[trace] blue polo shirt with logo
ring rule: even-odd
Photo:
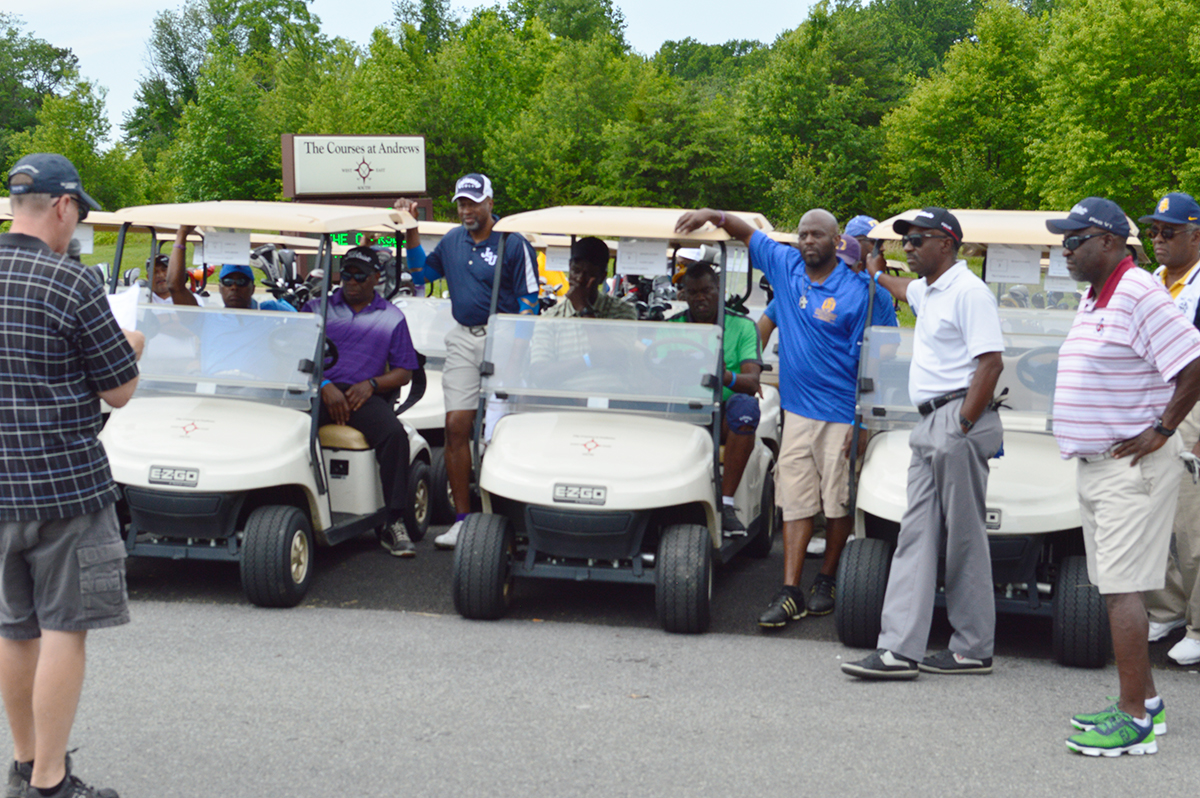
[[[853,423],[859,356],[865,324],[870,278],[867,273],[855,273],[839,261],[824,283],[811,282],[806,273],[806,265],[798,249],[774,241],[759,231],[755,231],[750,241],[751,263],[766,275],[775,293],[773,314],[780,338],[780,384],[781,404],[787,411],[815,420],[842,423]],[[876,287],[872,325],[896,326],[897,321],[889,292]]]
[[[501,233],[494,231],[483,243],[476,243],[466,228],[460,225],[445,235],[432,252],[425,257],[424,266],[438,278],[445,277],[450,293],[452,317],[460,324],[466,326],[478,326],[487,324]],[[500,313],[516,313],[520,311],[519,297],[537,294],[539,289],[537,259],[532,247],[521,235],[513,233],[506,240],[498,307]],[[423,246],[409,250],[410,264],[418,265],[413,256],[414,250],[423,250]]]

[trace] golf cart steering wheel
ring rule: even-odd
[[[1024,353],[1017,362],[1016,369],[1018,380],[1027,388],[1035,393],[1048,396],[1053,394],[1056,382],[1059,347],[1051,346],[1042,346],[1030,350]]]
[[[655,365],[653,362],[658,349],[662,347],[671,346],[675,346],[696,351],[707,357],[712,354],[706,347],[692,340],[684,338],[668,338],[653,342],[645,350],[643,356],[648,365]]]
[[[331,368],[338,362],[339,356],[338,350],[336,345],[329,337],[324,337],[325,345],[323,371],[327,371]]]

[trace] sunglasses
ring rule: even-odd
[[[60,197],[64,196],[75,202],[79,222],[83,222],[88,215],[90,208],[78,198],[74,195],[70,194],[59,195]]]
[[[227,287],[236,287],[241,288],[252,284],[253,280],[245,275],[239,274],[233,274],[220,279],[221,285]]]
[[[1064,237],[1062,243],[1064,249],[1073,251],[1078,249],[1085,242],[1090,239],[1107,235],[1109,233],[1097,233],[1084,236],[1074,235]]]
[[[369,278],[369,274],[359,271],[348,271],[344,270],[340,272],[340,277],[343,282],[350,280],[360,283],[364,282]]]
[[[1181,230],[1173,228],[1159,227],[1152,227],[1146,231],[1147,238],[1151,240],[1161,237],[1165,241],[1170,241],[1179,235],[1189,232],[1186,230]]]
[[[937,238],[949,238],[949,236],[934,234],[909,234],[901,238],[902,245],[906,244],[910,245],[914,248],[918,248],[922,247],[926,240]]]

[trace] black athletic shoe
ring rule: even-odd
[[[992,658],[976,659],[962,656],[948,650],[944,650],[925,657],[918,667],[922,672],[942,674],[988,674],[992,672]]]
[[[880,649],[860,661],[843,663],[841,667],[844,673],[863,679],[876,680],[909,680],[917,678],[920,672],[917,663],[913,660],[885,649]]]
[[[734,505],[723,505],[722,510],[722,528],[724,535],[730,537],[746,535],[746,528],[742,522],[737,517]]]
[[[32,769],[32,763],[20,763],[13,761],[10,765],[7,788],[5,798],[24,798],[29,785]]]
[[[790,620],[799,620],[806,614],[803,593],[797,588],[784,586],[775,597],[767,609],[759,618],[758,625],[763,628],[778,628],[786,626]]]
[[[807,615],[816,616],[822,616],[830,614],[833,610],[835,605],[836,579],[819,573],[816,580],[810,589],[810,593],[807,605]]]
[[[85,784],[77,777],[68,773],[60,788],[50,798],[119,798],[119,794],[114,790],[108,788],[97,789]],[[40,791],[36,787],[31,786],[26,789],[25,798],[42,798]]]

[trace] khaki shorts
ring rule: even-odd
[[[481,367],[483,362],[486,337],[484,327],[467,327],[457,324],[445,335],[446,356],[442,374],[442,387],[446,412],[470,410],[477,412],[481,389]]]
[[[1155,452],[1141,459],[1136,466],[1131,466],[1129,457],[1086,462],[1078,460],[1077,482],[1089,577],[1102,594],[1130,593],[1163,588],[1178,493],[1185,470],[1178,456],[1182,446],[1179,436],[1174,436]]]
[[[40,637],[42,631],[78,631],[115,626],[129,622],[125,573],[125,547],[121,539],[114,505],[71,519],[0,522],[0,637],[12,640],[28,640]]]
[[[781,450],[776,469],[776,503],[782,508],[784,522],[814,517],[822,510],[827,518],[839,518],[849,515],[849,460],[841,453],[850,424],[818,421],[785,411]]]

